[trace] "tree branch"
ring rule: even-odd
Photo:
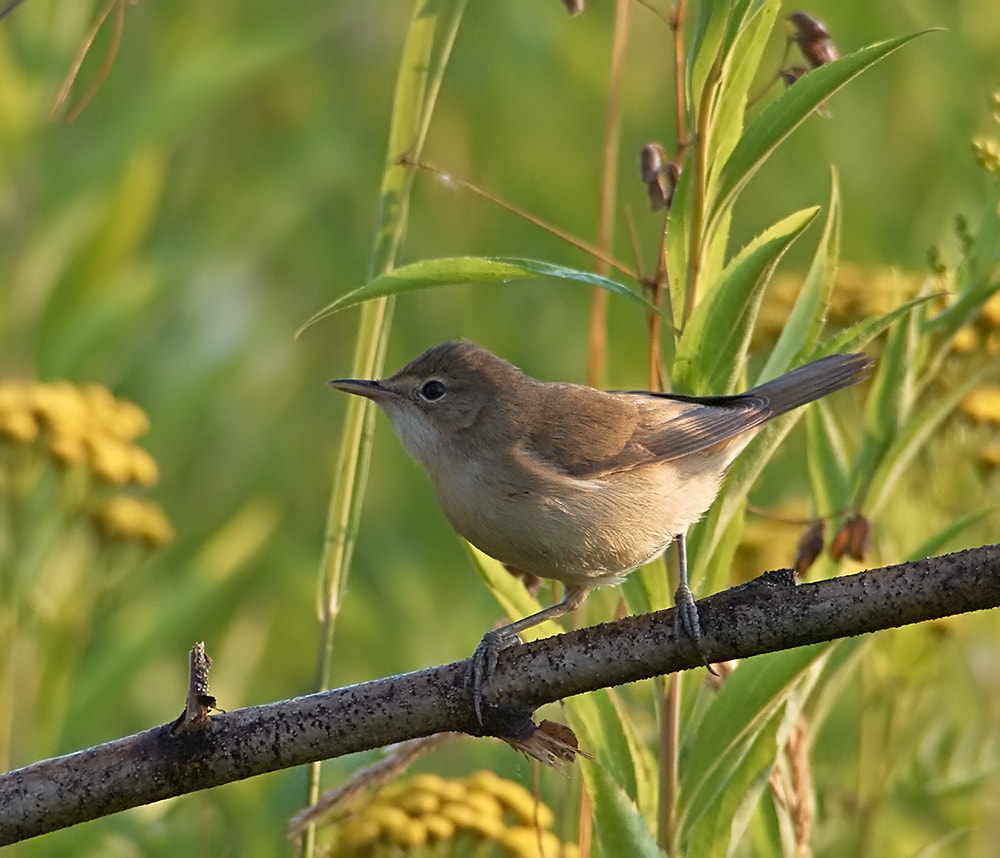
[[[478,725],[463,687],[465,661],[313,695],[213,716],[203,731],[177,732],[170,724],[63,757],[40,762],[0,776],[0,846],[139,805],[268,772],[445,731],[516,738],[531,734],[530,712],[545,703],[587,691],[699,666],[699,655],[675,638],[672,610],[579,630],[503,651],[489,686],[484,726]],[[1000,546],[994,545],[809,584],[796,585],[789,570],[774,572],[698,602],[706,653],[714,662],[744,657],[1000,606]]]

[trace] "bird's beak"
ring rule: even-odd
[[[336,389],[376,401],[391,395],[392,391],[382,386],[378,381],[372,380],[346,379],[337,379],[329,381],[329,385]]]

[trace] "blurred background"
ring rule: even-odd
[[[113,12],[94,41],[65,104],[57,109],[59,90],[104,4],[82,0],[27,0],[0,21],[0,377],[6,381],[99,384],[147,413],[150,431],[137,441],[159,465],[157,485],[125,489],[160,506],[174,538],[156,549],[91,541],[84,550],[67,514],[53,531],[7,514],[4,562],[24,568],[28,532],[43,540],[44,579],[18,578],[19,620],[3,630],[34,673],[6,677],[4,739],[11,769],[171,721],[184,705],[188,647],[202,639],[214,661],[211,689],[226,710],[314,691],[320,632],[316,618],[317,568],[345,398],[324,383],[350,373],[358,311],[336,315],[292,337],[310,313],[367,278],[399,51],[411,12],[408,4],[255,0],[124,4],[124,27],[116,45]],[[829,118],[812,117],[754,180],[737,211],[734,235],[744,240],[793,210],[828,201],[831,164],[839,174],[843,200],[842,254],[867,298],[892,304],[926,273],[931,247],[946,261],[957,259],[956,215],[975,221],[990,195],[969,148],[973,136],[991,132],[990,95],[1000,88],[1000,20],[991,0],[958,3],[818,1],[805,10],[825,22],[843,52],[916,29],[942,27],[889,58],[833,98]],[[588,240],[595,238],[612,4],[594,2],[576,19],[549,2],[469,4],[425,147],[425,158]],[[342,685],[467,657],[498,611],[434,502],[429,484],[380,419],[355,561],[337,633],[333,683]],[[472,338],[545,380],[583,380],[590,295],[577,287],[537,281],[512,285],[451,287],[400,297],[387,356],[389,371],[445,338]],[[305,801],[305,772],[296,769],[143,808],[17,846],[11,855],[288,855],[284,823]],[[650,214],[636,164],[642,144],[674,141],[670,32],[653,14],[636,6],[628,54],[615,253],[633,259],[622,211],[630,209],[640,234],[642,270],[653,269],[660,218]],[[438,256],[503,254],[590,268],[585,254],[467,192],[418,174],[402,262]],[[996,473],[969,454],[993,429],[952,426],[955,465],[921,480],[874,538],[873,561],[896,562],[926,534],[908,534],[916,507],[939,527],[962,512],[963,499],[998,489]],[[611,298],[607,386],[645,387],[646,322],[635,307]],[[497,742],[468,740],[438,754],[433,770],[461,774],[484,765],[525,782],[531,765]],[[100,478],[67,492],[58,475],[31,508],[42,523],[119,491]],[[802,273],[818,235],[818,225],[783,263],[788,277]],[[996,519],[958,537],[953,548],[995,540]],[[363,761],[356,758],[327,763],[323,782],[333,786]],[[593,600],[592,621],[610,617],[614,594]],[[748,576],[790,559],[752,555]],[[780,32],[773,39],[775,69],[785,47]],[[30,718],[11,701],[30,699]],[[116,51],[105,81],[100,66]]]

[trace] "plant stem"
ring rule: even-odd
[[[393,270],[405,231],[414,172],[399,162],[400,155],[407,151],[419,157],[445,68],[465,6],[465,0],[450,3],[433,0],[416,0],[398,74],[380,202],[379,219],[369,272],[370,278]],[[351,561],[370,460],[374,409],[369,401],[351,397],[343,429],[320,566],[320,612],[322,628],[321,647],[316,683],[318,690],[328,689],[333,661],[333,637]],[[395,300],[383,297],[364,304],[353,365],[355,377],[372,378],[381,374]],[[320,794],[320,762],[309,766],[307,781],[307,803],[313,805]],[[302,855],[313,856],[317,847],[314,824],[305,830]],[[435,43],[439,21],[447,21],[435,61]]]

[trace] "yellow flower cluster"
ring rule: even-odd
[[[151,501],[125,496],[118,496],[108,501],[94,513],[93,518],[98,527],[106,536],[116,539],[144,542],[151,547],[159,547],[172,541],[174,533],[173,529],[159,505]]]
[[[962,404],[963,411],[971,418],[978,422],[989,422],[1000,425],[1000,386],[993,386],[985,385],[972,389],[964,398]]]
[[[67,382],[35,383],[0,381],[0,436],[20,444],[31,444],[40,439],[45,450],[62,466],[86,466],[101,480],[117,486],[130,484],[149,485],[156,482],[159,475],[156,463],[148,452],[132,443],[149,429],[149,420],[144,411],[133,403],[114,397],[105,387],[98,385],[78,386]]]
[[[481,771],[460,779],[445,779],[437,775],[427,774],[389,784],[362,810],[340,824],[337,854],[350,858],[360,858],[404,851],[415,855],[425,848],[439,855],[443,844],[464,834],[483,844],[494,844],[498,854],[520,858],[577,858],[579,851],[576,845],[564,843],[551,830],[554,820],[552,811],[533,797],[524,787],[488,771]]]
[[[903,273],[889,269],[872,269],[841,262],[836,271],[827,319],[835,327],[846,327],[860,319],[873,318],[887,313],[918,293],[925,279],[919,275]],[[760,312],[753,340],[758,345],[774,342],[787,323],[791,310],[802,288],[802,277],[790,275],[776,278],[769,288]]]
[[[958,332],[955,341],[955,350],[962,353],[971,353],[982,349],[989,358],[1000,358],[1000,291],[991,296],[984,304],[978,319]],[[982,385],[971,390],[963,399],[960,406],[963,413],[975,422],[1000,426],[1000,387],[993,385]],[[1000,466],[1000,441],[994,434],[994,440],[980,448],[978,456],[983,463],[992,466]]]
[[[955,350],[960,353],[967,354],[982,349],[988,357],[1000,357],[1000,292],[993,294],[983,305],[978,318],[971,324],[959,330],[956,335],[954,343]]]
[[[151,422],[145,412],[132,402],[117,398],[102,385],[75,385],[68,382],[41,383],[0,380],[0,442],[38,450],[61,468],[84,468],[102,482],[118,487],[133,485],[148,486],[158,482],[159,471],[153,456],[133,442],[148,431]],[[93,520],[101,532],[109,538],[142,542],[150,546],[160,546],[172,540],[173,531],[161,508],[153,502],[119,495],[106,502],[92,513]]]

